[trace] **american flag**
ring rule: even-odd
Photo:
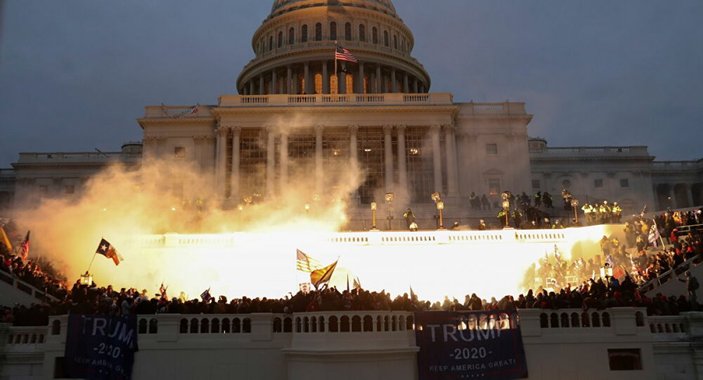
[[[340,46],[336,47],[335,55],[335,59],[338,60],[351,62],[355,63],[358,63],[358,59],[347,49]]]
[[[308,272],[312,272],[312,271],[321,267],[320,263],[303,252],[297,248],[296,253],[296,269],[299,271]]]

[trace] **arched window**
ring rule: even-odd
[[[365,25],[359,25],[359,40],[362,42],[366,42],[366,34]]]
[[[373,27],[372,30],[372,40],[373,44],[378,44],[378,31],[376,27]]]
[[[315,26],[315,40],[317,41],[321,41],[322,39],[322,25],[321,23],[317,23]]]
[[[351,23],[346,23],[345,26],[345,40],[350,41],[352,40],[352,27]]]
[[[303,25],[301,31],[301,42],[303,42],[303,43],[308,41],[308,27],[307,25]]]
[[[384,46],[389,47],[389,35],[388,31],[384,31]]]
[[[269,36],[269,44],[268,49],[269,51],[273,50],[273,36]]]
[[[295,41],[295,29],[291,27],[288,32],[288,43],[289,45],[293,45]]]
[[[153,318],[149,320],[149,334],[157,334],[158,332],[158,320],[154,318]]]
[[[280,48],[282,47],[283,41],[283,35],[282,31],[280,31],[278,32],[277,43],[277,47]]]
[[[398,40],[396,35],[394,35],[393,38],[394,49],[398,50]]]
[[[357,315],[356,315],[352,317],[352,331],[357,332],[361,331],[361,317]]]
[[[337,26],[336,22],[331,22],[330,24],[330,28],[329,39],[332,40],[337,40]]]

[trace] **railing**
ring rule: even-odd
[[[320,335],[342,338],[351,334],[360,339],[367,334],[388,334],[388,338],[405,336],[416,328],[413,312],[401,311],[332,311],[285,314],[275,313],[241,314],[200,314],[196,315],[174,314],[138,315],[138,333],[140,337],[162,341],[166,338],[173,340],[179,337],[220,335],[224,339],[229,336],[236,340],[270,340],[288,334],[295,339],[314,339]],[[508,314],[499,314],[494,321],[489,319],[482,322],[480,318],[469,323],[488,323],[485,327],[490,329],[493,323],[501,328],[514,328],[520,325],[525,336],[537,336],[567,330],[572,333],[585,334],[655,334],[658,340],[667,340],[681,338],[695,330],[692,326],[700,320],[702,313],[683,314],[679,316],[646,316],[645,308],[610,308],[605,310],[559,309],[552,310],[536,309],[519,309],[517,318],[509,318]],[[68,315],[50,317],[49,326],[33,327],[9,327],[7,343],[12,345],[41,344],[48,340],[55,341],[65,338]]]
[[[17,278],[11,274],[0,270],[0,281],[4,282],[13,287],[19,290],[40,301],[50,300],[53,301],[58,301],[57,298],[45,292],[40,290],[29,284]]]
[[[617,146],[595,147],[583,146],[585,147],[548,147],[544,150],[538,153],[542,155],[563,156],[577,155],[582,156],[603,156],[603,155],[616,157],[623,156],[633,156],[650,157],[646,146]]]
[[[702,260],[697,256],[687,260],[679,265],[666,271],[662,273],[657,275],[657,277],[644,283],[639,289],[641,293],[647,293],[666,283],[671,280],[677,279],[679,276],[687,271],[700,265]]]
[[[182,334],[235,334],[242,333],[246,334],[251,333],[251,318],[247,316],[215,315],[209,315],[205,316],[181,316],[179,323],[179,333]]]
[[[47,327],[43,326],[38,327],[12,327],[9,329],[9,333],[7,337],[7,345],[20,345],[39,344],[43,344],[45,341],[47,331]]]
[[[85,152],[71,153],[55,152],[53,153],[20,153],[18,161],[19,164],[33,163],[45,163],[49,162],[56,163],[85,163],[106,162],[112,160],[116,160],[133,157],[133,158],[137,158],[141,156],[140,154],[129,154],[121,152]]]
[[[145,107],[145,117],[150,118],[188,119],[207,117],[211,117],[211,106],[196,105],[184,106],[171,106],[162,105],[158,106],[149,106]]]
[[[677,171],[681,170],[698,168],[703,166],[703,160],[699,160],[695,161],[656,161],[652,163],[653,170],[673,170]]]
[[[318,235],[320,240],[333,244],[356,245],[416,245],[439,244],[503,243],[508,242],[531,243],[560,242],[570,239],[568,230],[555,231],[556,230],[515,230],[457,231],[447,230],[425,231],[378,231],[340,232]],[[236,247],[242,240],[259,239],[268,239],[270,235],[263,237],[256,233],[237,232],[222,234],[183,234],[147,235],[135,237],[132,244],[144,248],[155,248],[162,247],[167,248],[196,246],[201,247]],[[581,230],[590,227],[580,227]]]
[[[385,312],[359,311],[357,312],[326,312],[297,314],[290,317],[275,317],[273,321],[273,333],[280,333],[292,332],[298,334],[331,333],[357,332],[361,333],[370,332],[392,332],[414,330],[414,315],[410,312]]]
[[[648,318],[648,323],[651,333],[656,335],[671,334],[686,335],[689,331],[685,318],[678,316],[654,316]]]
[[[516,240],[523,241],[548,241],[561,240],[565,239],[565,233],[549,232],[536,232],[538,233],[530,232],[516,232],[515,235]]]
[[[247,96],[235,95],[224,95],[219,98],[219,106],[224,107],[279,106],[293,106],[328,105],[332,106],[341,105],[415,105],[419,104],[440,105],[452,105],[452,94],[446,93],[414,94],[392,93],[385,94],[331,94],[297,95],[281,94],[275,95],[251,95]],[[158,112],[153,113],[161,107],[147,107],[147,117],[159,117]],[[501,110],[508,106],[500,103]]]
[[[612,321],[610,312],[597,310],[565,309],[558,310],[540,313],[540,328],[544,329],[569,328],[607,328],[612,326]],[[640,327],[644,326],[644,315],[641,311],[637,311],[635,317],[638,321],[636,326]]]

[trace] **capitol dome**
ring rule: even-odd
[[[414,44],[414,38],[411,31],[397,14],[392,0],[275,0],[269,14],[252,38],[252,47],[256,56],[242,70],[237,81],[237,90],[241,95],[315,94],[427,93],[430,87],[430,77],[421,64],[411,54]],[[339,48],[346,48],[356,62],[346,61],[335,61],[335,51]]]
[[[335,0],[276,0],[272,6],[271,15],[272,16],[295,9],[310,7],[333,5],[339,6],[341,3]],[[376,10],[397,17],[395,8],[390,0],[349,0],[344,2],[344,6],[357,7]]]

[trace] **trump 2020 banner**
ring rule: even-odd
[[[138,350],[136,316],[120,317],[101,315],[69,315],[65,356],[65,370],[68,377],[77,377],[91,379],[110,379],[119,380],[130,379],[134,360],[134,352]]]
[[[419,380],[492,379],[507,379],[524,378],[528,376],[525,354],[520,330],[517,321],[517,312],[491,311],[473,311],[469,312],[415,312],[416,324],[416,341],[420,349],[418,356],[418,366]]]

